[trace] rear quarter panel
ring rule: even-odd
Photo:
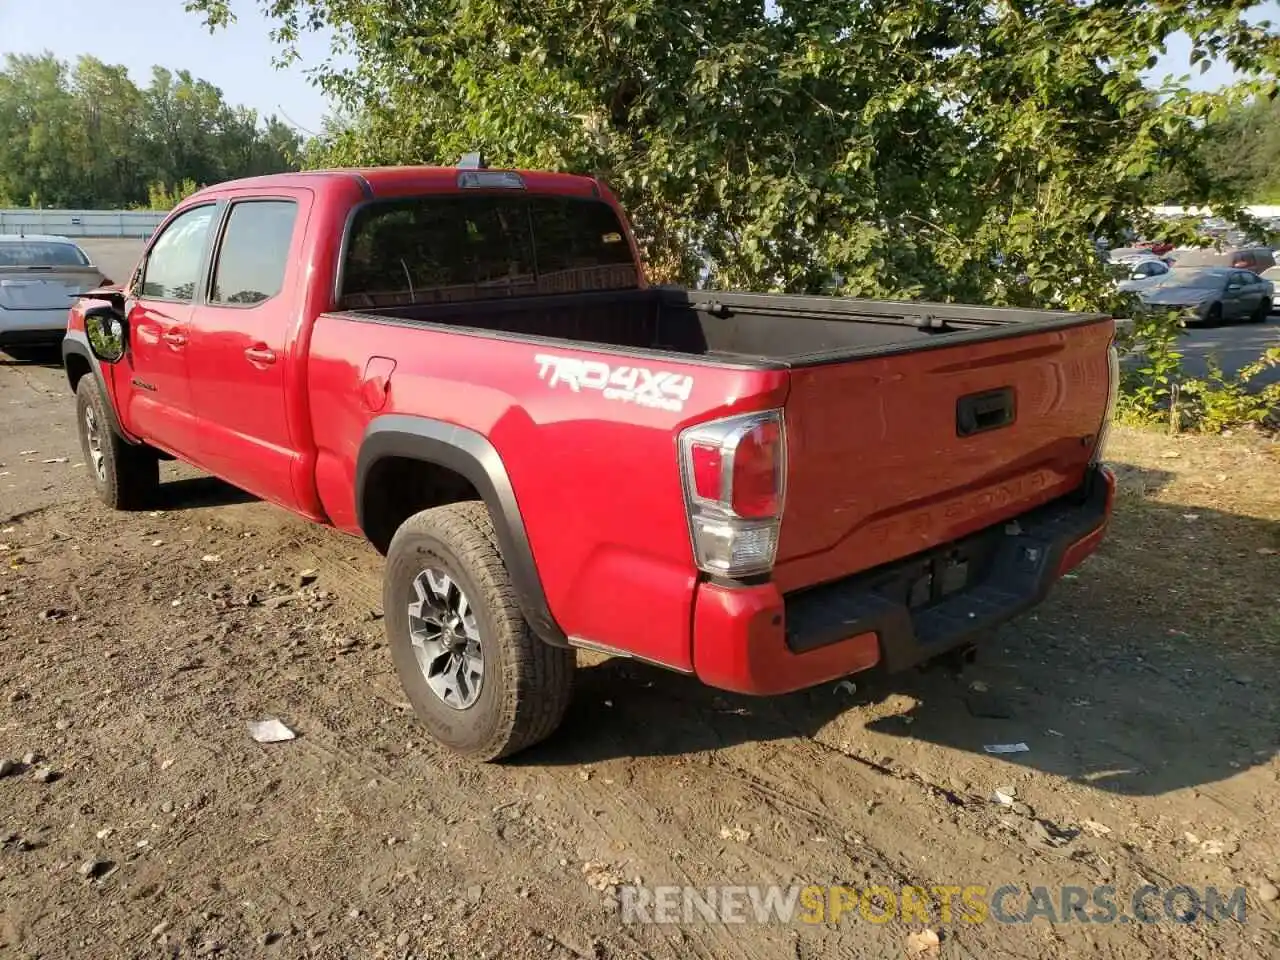
[[[365,429],[375,416],[393,414],[427,417],[469,428],[486,436],[497,450],[510,477],[551,612],[566,634],[622,649],[678,669],[692,670],[690,635],[695,579],[675,441],[684,425],[712,417],[782,404],[786,383],[783,372],[727,368],[662,356],[627,356],[611,351],[578,349],[560,343],[498,338],[431,327],[360,321],[326,313],[314,324],[308,390],[317,447],[317,486],[327,514],[342,529],[359,532],[354,494],[357,457]],[[659,409],[607,397],[603,391],[557,379],[548,357],[576,359],[617,367],[639,367],[691,377],[692,386],[680,410]],[[364,368],[373,356],[396,360],[386,405],[377,413],[364,406],[361,385]]]

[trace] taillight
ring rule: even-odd
[[[688,465],[687,469],[692,490],[696,497],[703,500],[720,500],[724,476],[722,468],[723,458],[720,445],[695,441],[687,447]]]
[[[1117,346],[1113,343],[1109,346],[1108,355],[1108,396],[1103,418],[1097,434],[1090,463],[1096,465],[1102,460],[1109,435],[1112,421],[1118,399],[1120,380],[1120,367]]]
[[[785,491],[785,437],[781,412],[776,410],[733,417],[689,427],[680,434],[680,459],[695,562],[700,569],[712,575],[737,577],[768,572],[774,564]]]
[[[782,424],[776,417],[757,424],[743,434],[732,453],[732,467],[727,473],[730,483],[729,505],[738,516],[754,518],[774,517],[780,512],[783,478]]]

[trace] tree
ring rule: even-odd
[[[1230,111],[1222,121],[1209,125],[1202,152],[1204,164],[1222,170],[1223,176],[1234,179],[1244,197],[1255,203],[1280,203],[1280,100],[1256,99]]]
[[[81,57],[73,68],[47,53],[40,56],[7,56],[0,72],[0,196],[14,202],[70,207],[125,207],[164,203],[201,185],[237,177],[297,168],[302,151],[301,139],[274,116],[261,122],[254,111],[226,104],[218,88],[187,73],[155,69],[150,84],[141,90],[130,80],[125,67],[109,65],[93,57]]]
[[[1267,24],[1248,24],[1249,1],[1051,0],[710,0],[697,4],[644,0],[560,0],[556,4],[492,0],[262,0],[287,51],[304,30],[330,28],[355,64],[321,64],[315,74],[350,120],[326,134],[316,158],[332,163],[454,162],[464,152],[482,148],[495,164],[597,172],[610,182],[632,214],[651,269],[662,279],[692,281],[705,268],[712,283],[757,288],[1097,307],[1112,289],[1097,260],[1094,237],[1143,227],[1153,177],[1174,178],[1189,201],[1213,203],[1230,215],[1241,199],[1239,183],[1206,166],[1199,148],[1207,124],[1250,95],[1275,96],[1280,41]],[[1168,38],[1181,31],[1192,39],[1191,64],[1228,60],[1244,80],[1221,93],[1193,92],[1181,83],[1152,91],[1141,82]],[[187,0],[213,29],[232,18],[226,0]],[[1158,228],[1185,235],[1186,224]]]
[[[51,56],[11,56],[6,56],[6,69],[0,73],[0,192],[20,202],[33,198],[38,202],[65,203],[75,198],[77,190],[70,153],[63,147],[77,138],[75,103],[66,66]]]
[[[123,66],[110,66],[93,57],[83,57],[69,76],[69,82],[74,124],[63,144],[80,182],[76,204],[91,204],[96,197],[122,198],[129,195],[136,185],[138,158],[144,154],[146,147],[145,137],[136,122],[143,105],[142,97]]]

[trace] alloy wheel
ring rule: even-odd
[[[440,568],[428,567],[413,579],[415,598],[408,606],[410,638],[418,665],[429,688],[446,705],[459,710],[470,708],[479,697],[483,682],[484,668],[478,623],[469,599],[458,584]]]

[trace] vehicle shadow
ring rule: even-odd
[[[1223,780],[1270,761],[1280,748],[1280,686],[1274,669],[1280,646],[1280,609],[1274,600],[1280,557],[1257,551],[1280,548],[1280,523],[1197,508],[1190,521],[1188,508],[1128,498],[1121,502],[1104,549],[1056,587],[1046,602],[981,642],[976,663],[959,672],[942,663],[889,677],[870,672],[853,677],[856,693],[832,684],[780,698],[745,698],[705,688],[696,680],[624,659],[583,667],[569,718],[554,740],[519,757],[516,763],[579,764],[626,756],[682,755],[750,742],[816,737],[869,759],[910,749],[898,740],[980,755],[986,745],[1026,743],[1028,751],[993,757],[1121,795],[1155,795]],[[1164,481],[1156,472],[1130,471],[1129,481],[1158,486]]]
[[[152,504],[155,509],[168,510],[179,510],[232,505],[255,502],[261,499],[214,476],[202,475],[169,480],[161,483],[157,489]]]
[[[0,366],[41,366],[51,368],[62,368],[61,349],[59,345],[40,345],[24,346],[12,345],[7,347],[0,348]]]

